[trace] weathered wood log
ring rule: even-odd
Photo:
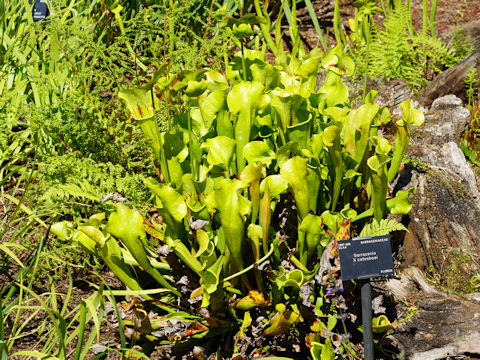
[[[480,294],[474,294],[462,297],[434,288],[426,282],[422,271],[414,267],[410,267],[401,272],[397,279],[392,279],[375,286],[375,291],[392,298],[399,321],[394,327],[394,332],[384,339],[403,353],[407,359],[430,360],[447,359],[451,356],[462,356],[467,355],[477,358],[480,351],[480,303],[477,299]]]
[[[450,49],[455,49],[455,36],[459,33],[468,42],[472,45],[475,51],[461,62],[435,77],[435,79],[431,82],[420,96],[418,100],[421,105],[428,107],[432,104],[435,99],[445,95],[453,94],[465,99],[465,79],[470,69],[476,67],[480,74],[480,19],[464,25],[459,29],[455,29],[445,36],[444,41]]]
[[[426,88],[420,96],[418,100],[420,105],[428,107],[432,104],[435,99],[448,94],[453,94],[459,96],[465,95],[465,79],[470,69],[476,68],[480,74],[480,50],[476,50],[461,62],[435,77],[435,78]]]

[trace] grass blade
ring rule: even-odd
[[[100,331],[100,322],[97,311],[97,308],[101,301],[103,296],[103,284],[95,295],[88,298],[84,301],[86,306],[89,310],[91,314],[93,322],[94,322],[95,332],[97,339],[97,341],[99,341]]]
[[[120,312],[118,308],[118,304],[117,303],[114,296],[109,296],[107,295],[110,300],[115,311],[118,323],[119,334],[120,336],[121,346],[122,348],[126,348],[126,339],[124,331],[124,326],[122,318]],[[122,360],[125,358],[125,354],[126,353],[122,352]],[[106,285],[109,291],[111,291],[111,289]]]
[[[305,0],[305,3],[313,23],[314,27],[317,32],[318,38],[321,44],[323,49],[325,50],[327,49],[327,45],[326,38],[324,35],[317,18],[315,10],[311,2],[311,0]]]
[[[12,357],[15,356],[24,356],[33,357],[39,359],[43,359],[43,358],[51,360],[61,360],[60,358],[51,356],[48,354],[36,351],[20,351],[13,354],[12,353]]]
[[[0,360],[8,360],[8,349],[7,345],[5,341],[4,333],[3,316],[3,308],[0,303]]]
[[[80,313],[79,326],[78,324],[79,331],[77,345],[74,360],[79,360],[81,357],[81,355],[83,347],[83,343],[84,333],[86,322],[86,305],[85,301],[82,301],[80,307]]]
[[[65,357],[66,351],[65,346],[65,342],[66,325],[64,320],[57,312],[53,311],[48,306],[41,297],[28,287],[26,287],[20,283],[16,284],[25,291],[29,293],[31,296],[37,300],[47,313],[50,318],[55,325],[54,326],[58,336],[58,347],[59,357],[61,358]]]
[[[24,265],[23,264],[13,251],[10,250],[6,244],[0,244],[0,250],[2,250],[4,252],[11,258],[23,269],[25,269]]]
[[[29,215],[33,215],[34,213],[31,209],[22,203],[20,202],[22,201],[15,198],[8,194],[2,194],[2,198],[3,197],[11,201],[21,208],[20,209],[24,211],[25,213]],[[45,228],[48,228],[48,225],[39,218],[37,216],[33,216],[34,219],[41,225]]]

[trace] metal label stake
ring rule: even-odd
[[[372,320],[372,291],[370,282],[370,278],[394,275],[394,270],[390,239],[389,235],[384,236],[353,238],[349,240],[338,241],[337,245],[339,254],[342,277],[342,281],[357,279],[361,280],[361,299],[364,351],[364,360],[374,360],[374,350]]]
[[[361,293],[362,321],[363,329],[364,358],[366,360],[374,360],[374,347],[373,340],[372,317],[372,292],[371,288],[370,279],[362,280]]]

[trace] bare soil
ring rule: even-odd
[[[437,0],[436,13],[436,35],[441,38],[453,30],[458,26],[464,25],[473,21],[480,20],[480,1],[476,0],[460,0],[453,2],[449,0]],[[333,45],[334,41],[332,26],[333,22],[334,0],[313,0],[312,3],[316,11],[320,26],[329,34],[329,43]],[[317,34],[307,9],[301,2],[298,6],[298,19],[300,32],[303,40],[307,47],[312,48],[319,44]],[[353,18],[355,13],[354,0],[340,0],[340,11],[343,25],[348,29],[348,19]],[[423,0],[411,0],[413,26],[417,31],[421,31],[423,22],[422,18]],[[380,24],[383,20],[383,14],[377,14],[375,20]],[[430,11],[431,5],[431,0],[428,0],[428,8]]]

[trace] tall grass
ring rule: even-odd
[[[76,216],[79,208],[88,210],[93,206],[103,206],[99,199],[108,193],[116,192],[141,206],[142,198],[141,177],[136,177],[135,171],[156,173],[148,160],[148,152],[115,96],[118,89],[143,77],[151,69],[142,64],[146,58],[153,67],[171,59],[189,68],[205,65],[224,54],[217,18],[211,17],[206,21],[210,1],[168,4],[162,1],[151,2],[148,8],[145,1],[122,2],[124,8],[118,12],[118,1],[56,1],[49,4],[51,15],[46,22],[34,23],[28,0],[0,2],[0,210],[0,271],[3,278],[0,287],[0,360],[14,356],[23,358],[82,359],[91,355],[92,346],[99,341],[105,319],[107,300],[113,305],[119,325],[120,349],[106,349],[125,355],[128,351],[144,357],[128,347],[114,293],[100,286],[93,294],[81,299],[74,296],[74,273],[79,267],[87,272],[94,269],[67,244],[51,243],[48,224],[60,216]],[[163,30],[171,24],[175,24],[173,37]],[[227,0],[227,16],[236,3]],[[191,15],[187,24],[181,19],[187,12]],[[163,52],[170,44],[174,44],[172,53]],[[62,196],[51,195],[62,190]]]
[[[107,300],[113,305],[119,324],[122,352],[127,350],[120,312],[110,290],[105,292],[103,285],[87,297],[78,299],[74,294],[73,271],[82,266],[80,261],[66,251],[70,250],[67,246],[57,254],[52,250],[61,244],[50,244],[51,239],[49,229],[46,223],[52,222],[54,214],[39,213],[25,203],[31,193],[30,187],[34,185],[34,177],[26,178],[15,174],[16,178],[6,178],[6,184],[17,183],[13,186],[2,185],[0,196],[2,219],[0,223],[0,273],[3,279],[0,289],[0,360],[12,357],[23,358],[82,359],[91,355],[92,347],[98,342],[102,330],[101,323],[105,320]],[[56,290],[60,284],[64,292]],[[59,278],[67,280],[58,283]]]

